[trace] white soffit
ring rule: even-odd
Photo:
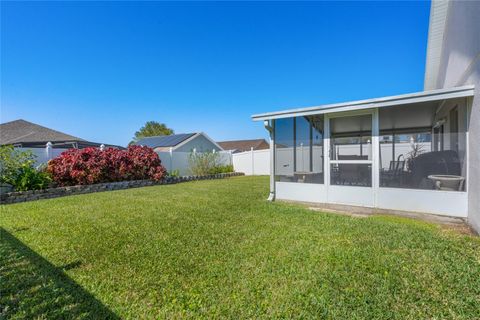
[[[253,115],[252,116],[252,120],[257,121],[261,121],[265,120],[319,114],[360,110],[365,109],[376,108],[433,101],[441,101],[447,99],[459,98],[464,97],[469,97],[474,95],[474,84],[465,86],[441,89],[420,92],[408,94],[363,100],[341,103],[332,104],[303,108],[299,108]]]
[[[431,6],[429,28],[427,46],[426,64],[425,69],[424,86],[424,90],[431,90],[436,88],[440,65],[446,24],[449,4],[449,0],[432,0]]]

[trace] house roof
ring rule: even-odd
[[[0,145],[39,142],[50,142],[81,141],[86,141],[86,140],[61,132],[33,123],[21,119],[1,124],[0,125]]]
[[[21,119],[0,124],[0,145],[19,145],[22,147],[45,147],[46,143],[51,142],[54,147],[74,147],[78,148],[93,147],[97,147],[101,145],[100,143],[92,142],[55,130],[43,126]],[[121,149],[125,149],[120,146],[105,144],[106,147],[112,147]]]
[[[134,144],[138,145],[142,145],[147,146],[152,148],[163,147],[174,147],[197,134],[195,133],[184,133],[182,134],[175,134],[171,135],[161,136],[146,137],[141,139]]]
[[[424,84],[424,90],[431,90],[436,88],[440,65],[444,39],[444,35],[447,22],[447,14],[450,1],[432,1],[431,5],[429,27],[427,46],[427,51]]]
[[[376,108],[409,104],[432,101],[441,101],[447,99],[466,97],[470,97],[474,95],[474,85],[469,85],[465,86],[425,91],[407,94],[363,100],[353,101],[341,103],[331,104],[303,108],[291,109],[260,114],[252,115],[253,121],[259,121],[297,116],[301,116],[358,110]]]
[[[225,141],[217,142],[224,150],[247,151],[251,150],[252,147],[255,150],[267,149],[269,146],[265,139],[254,139],[250,140],[243,140]]]

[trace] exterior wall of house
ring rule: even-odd
[[[437,88],[445,88],[473,84],[476,86],[469,117],[469,175],[468,186],[469,206],[468,210],[469,214],[468,219],[472,226],[480,233],[480,144],[478,140],[480,136],[480,18],[480,2],[474,1],[450,1],[447,14],[447,19],[444,34],[444,39],[437,81]]]
[[[187,143],[174,150],[176,152],[192,152],[194,148],[195,148],[197,152],[212,152],[213,150],[217,151],[221,151],[217,146],[208,139],[201,135],[200,135],[195,138]]]

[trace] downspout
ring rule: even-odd
[[[275,199],[275,145],[274,128],[275,124],[275,120],[265,120],[264,123],[265,128],[269,131],[270,143],[270,192],[269,196],[267,200],[270,201],[274,201]]]

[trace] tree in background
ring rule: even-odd
[[[132,144],[134,143],[145,137],[160,136],[169,135],[174,134],[174,130],[167,127],[164,123],[160,123],[155,121],[149,121],[145,123],[145,125],[135,132],[133,139],[134,140],[129,143]]]

